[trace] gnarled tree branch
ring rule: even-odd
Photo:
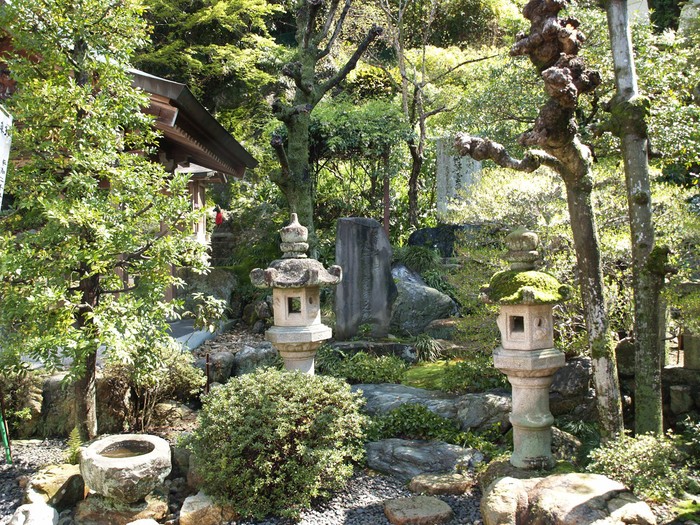
[[[454,146],[461,156],[467,155],[478,161],[487,160],[491,160],[499,166],[525,172],[533,172],[541,166],[546,166],[551,168],[560,173],[564,168],[561,162],[556,158],[540,150],[529,150],[522,159],[516,159],[509,154],[504,146],[491,140],[478,137],[471,136],[465,133],[458,133],[455,139]]]
[[[281,174],[284,179],[288,178],[290,174],[290,170],[289,163],[286,152],[284,148],[283,140],[280,135],[276,134],[272,136],[270,143],[276,154],[280,163],[281,169]]]

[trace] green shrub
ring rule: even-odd
[[[433,249],[421,246],[409,245],[397,248],[393,252],[395,261],[403,264],[412,270],[421,274],[430,270],[435,270],[439,267],[441,260],[439,253]]]
[[[568,416],[564,416],[555,420],[554,426],[563,431],[571,434],[581,441],[582,446],[577,455],[576,459],[577,463],[585,465],[589,461],[588,456],[591,450],[598,448],[601,443],[601,437],[597,423],[588,422],[580,419],[572,419]]]
[[[458,302],[457,294],[457,290],[456,288],[449,279],[449,275],[443,271],[435,269],[431,269],[423,272],[421,275],[427,286],[438,290],[452,298],[454,300]]]
[[[318,353],[316,363],[318,371],[322,374],[344,379],[352,384],[365,383],[400,383],[409,366],[401,359],[395,356],[375,356],[361,351],[347,357],[343,353],[329,347],[324,350],[323,346]]]
[[[501,446],[502,438],[500,430],[500,424],[496,424],[485,433],[477,433],[470,431],[461,431],[457,422],[443,417],[431,411],[422,404],[406,403],[384,414],[376,416],[372,419],[368,434],[368,440],[374,440],[396,438],[416,440],[437,440],[465,447],[477,449],[491,458],[504,450]]]
[[[482,304],[467,309],[463,304],[462,309],[462,317],[456,319],[456,330],[453,339],[461,347],[467,349],[466,355],[470,354],[474,351],[479,351],[489,353],[499,344],[500,338],[500,334],[496,322],[498,315],[498,308],[493,305]]]
[[[310,505],[313,498],[324,497],[342,487],[353,471],[352,462],[360,460],[363,455],[364,429],[368,420],[360,412],[362,396],[351,392],[347,383],[328,377],[307,375],[296,372],[282,372],[270,369],[263,369],[233,379],[223,386],[215,389],[205,398],[197,429],[193,433],[188,444],[196,459],[206,492],[221,502],[230,505],[241,515],[259,518],[272,514],[293,517]]]
[[[205,374],[193,365],[194,358],[190,352],[183,351],[179,343],[175,342],[159,346],[149,353],[134,353],[134,360],[130,362],[109,363],[105,370],[105,377],[113,376],[126,379],[134,397],[128,425],[142,431],[150,427],[155,407],[158,403],[170,399],[188,400],[200,393],[206,382]]]
[[[591,472],[603,474],[626,485],[638,496],[644,499],[654,501],[665,501],[681,494],[687,479],[687,470],[681,464],[683,456],[672,440],[665,436],[659,437],[649,434],[635,437],[624,435],[618,440],[609,442],[590,452],[589,457],[591,461],[586,469]]]
[[[451,363],[445,368],[442,383],[443,389],[448,392],[455,393],[483,392],[494,388],[509,388],[508,377],[493,366],[493,359],[490,353],[482,352],[470,352],[464,361],[459,361]]]
[[[0,394],[4,403],[6,421],[11,431],[25,432],[27,424],[37,414],[33,413],[31,402],[38,396],[40,406],[41,398],[41,379],[38,373],[30,370],[29,365],[6,356],[2,356],[0,363],[2,370],[0,377]]]
[[[682,448],[683,448],[687,455],[689,463],[696,466],[700,466],[700,421],[694,419],[688,416],[679,424],[681,432],[679,439]]]
[[[427,334],[423,333],[418,335],[413,342],[413,346],[416,352],[418,361],[423,362],[434,362],[440,358],[444,349],[441,343]]]
[[[374,416],[368,435],[371,440],[394,438],[422,440],[439,440],[455,444],[462,444],[464,440],[464,433],[460,431],[458,424],[454,421],[443,417],[431,411],[422,404],[406,403],[382,415]]]

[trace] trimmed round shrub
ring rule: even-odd
[[[197,428],[189,439],[188,447],[195,456],[198,472],[202,477],[204,490],[220,502],[230,506],[242,516],[260,518],[270,515],[296,517],[303,508],[308,508],[314,498],[325,497],[343,487],[353,472],[353,462],[361,460],[364,453],[364,432],[368,419],[359,412],[363,402],[361,394],[351,392],[348,384],[336,378],[267,369],[232,379],[225,385],[214,390],[205,398]]]

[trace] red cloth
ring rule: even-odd
[[[222,224],[224,219],[223,215],[221,211],[216,212],[215,223],[217,226]]]

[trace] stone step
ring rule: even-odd
[[[384,511],[387,518],[392,525],[437,525],[445,523],[451,520],[454,515],[453,511],[449,505],[441,500],[432,496],[421,496],[423,495],[404,498],[398,498],[385,501],[384,506]]]
[[[410,491],[418,494],[439,495],[461,495],[468,491],[474,484],[473,478],[460,473],[446,473],[444,474],[423,474],[413,477],[409,483],[408,487]]]

